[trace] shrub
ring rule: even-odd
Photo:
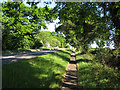
[[[41,40],[37,40],[33,43],[35,44],[30,48],[35,49],[42,47],[44,45],[39,41]]]

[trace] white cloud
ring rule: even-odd
[[[46,22],[46,27],[47,25],[48,29],[43,29],[42,27],[42,31],[46,31],[55,32],[55,24],[59,22],[61,20],[57,19],[52,22],[54,23],[52,23],[47,24]],[[56,25],[57,28],[59,25]]]
[[[98,46],[94,40],[93,44],[90,45],[91,48],[97,48]]]
[[[52,32],[53,31],[54,33],[55,29],[55,23],[50,23],[48,26],[48,31]]]

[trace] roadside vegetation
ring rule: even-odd
[[[76,48],[77,51],[82,51],[78,53],[80,54],[75,53],[77,54],[78,74],[78,79],[79,77],[78,83],[80,87],[89,88],[120,88],[120,22],[120,2],[72,2],[68,2],[64,3],[60,2],[56,7],[56,10],[58,10],[60,21],[62,24],[56,30],[57,32],[60,31],[64,33],[66,37],[66,40],[69,41],[69,44]],[[90,50],[90,45],[94,43],[94,42],[97,44],[98,48]],[[105,48],[103,47],[105,46],[112,47],[110,46],[113,45],[115,49]],[[100,15],[102,14],[103,16]]]
[[[117,69],[111,68],[113,67],[108,67],[107,64],[103,64],[102,62],[99,62],[99,60],[95,60],[96,58],[97,57],[93,54],[89,53],[76,52],[76,59],[78,63],[77,62],[78,68],[78,84],[81,89],[81,87],[86,88],[120,88],[120,71]],[[92,49],[92,51],[94,50],[96,49]]]
[[[14,53],[27,52],[35,51],[46,50],[53,50],[54,48],[53,47],[49,48],[45,47],[41,47],[38,49],[21,49],[21,48],[14,50],[2,50],[2,54],[7,54]]]
[[[60,51],[45,55],[40,56],[35,58],[30,59],[17,62],[18,63],[13,63],[5,65],[3,65],[2,76],[2,88],[59,88],[63,79],[65,71],[65,69],[68,63],[70,56],[71,51],[69,50],[62,50],[64,51]]]
[[[37,7],[41,2],[26,2],[26,4],[22,2],[3,2],[1,7],[2,11],[2,16],[1,20],[2,24],[2,47],[3,53],[11,52],[10,53],[16,52],[36,50],[43,50],[50,49],[55,47],[66,48],[70,48],[69,45],[70,45],[76,49],[76,51],[81,51],[76,53],[77,54],[79,85],[88,88],[94,88],[92,87],[100,88],[98,87],[105,88],[116,88],[120,87],[120,28],[120,2],[56,2],[56,6],[53,8],[49,8],[49,5],[52,5],[51,2],[44,2],[45,6],[43,7]],[[3,66],[3,88],[13,87],[17,88],[26,87],[36,87],[40,88],[47,87],[52,88],[59,87],[62,79],[65,72],[65,68],[69,59],[69,55],[71,51],[61,51],[57,52],[27,60],[16,63],[9,64]],[[47,23],[53,23],[55,19],[59,19],[59,22],[54,22],[56,23],[55,28],[55,32],[42,31],[42,28],[47,30]],[[94,49],[90,49],[90,44],[97,44],[98,48]],[[103,47],[111,47],[112,44],[115,49],[105,48]],[[50,46],[50,48],[45,48]],[[25,5],[27,4],[30,6]]]
[[[41,28],[46,29],[47,29],[46,23],[48,23],[52,22],[58,17],[56,12],[54,12],[52,8],[48,8],[47,6],[42,8],[37,6],[37,4],[40,2],[29,2],[25,3],[31,5],[29,6],[24,6],[26,5],[22,2],[5,2],[1,3],[2,7],[1,6],[2,12],[2,19],[1,17],[2,25],[2,50],[9,51],[17,50],[22,49],[39,49],[42,47],[46,47],[46,43],[48,42],[52,48],[53,47],[57,46],[60,47],[66,47],[66,41],[64,35],[60,33],[47,31],[42,31]]]

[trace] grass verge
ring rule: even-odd
[[[97,62],[93,62],[92,59],[95,57],[91,55],[93,54],[86,53],[88,54],[77,54],[76,59],[78,61],[77,66],[78,64],[78,84],[80,87],[87,88],[120,88],[120,71],[114,70],[105,66],[104,68],[102,64]]]
[[[35,58],[30,59],[21,61],[16,63],[6,64],[8,65],[3,65],[2,70],[3,68],[2,77],[2,87],[5,88],[59,88],[60,84],[61,85],[64,75],[66,66],[67,66],[70,56],[71,51],[69,50],[62,50],[64,51],[60,51],[45,55],[40,56]]]
[[[40,47],[40,49],[21,49],[21,48],[14,50],[2,50],[2,54],[17,53],[24,52],[37,50],[50,50],[54,48],[52,48]]]

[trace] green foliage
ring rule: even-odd
[[[66,43],[65,37],[64,37],[62,33],[52,32],[51,35],[51,37],[52,35],[54,39],[55,38],[59,41],[58,44],[59,42],[59,47],[65,47]]]
[[[79,55],[79,52],[76,56],[76,59],[78,63],[77,66],[78,64],[78,83],[79,87],[86,88],[92,88],[90,89],[95,88],[120,88],[119,84],[120,84],[119,80],[120,78],[120,72],[117,70],[115,70],[107,66],[102,67],[104,66],[102,64],[98,62],[94,62],[95,55],[89,54],[91,53],[84,54],[80,53]],[[104,53],[106,56],[109,52],[110,50],[111,49],[107,48]]]
[[[105,46],[105,42],[103,41],[98,41],[96,42],[99,47],[102,48]]]
[[[3,3],[2,4],[2,26],[3,26],[2,30],[2,34],[3,42],[2,40],[3,46],[3,50],[7,49],[12,50],[10,49],[25,48],[38,48],[43,45],[36,46],[35,44],[39,44],[41,43],[36,40],[34,40],[34,33],[38,33],[41,29],[41,27],[46,28],[47,28],[45,22],[46,21],[53,21],[56,17],[57,19],[56,12],[53,12],[53,9],[51,9],[44,7],[43,8],[39,7],[39,8],[35,5],[39,4],[37,3],[32,2],[30,7],[24,5],[23,2],[5,2]]]
[[[79,72],[78,74],[79,80],[78,79],[79,86],[83,86],[85,88],[120,88],[119,85],[119,79],[118,81],[119,75],[120,73],[116,72],[118,71],[115,71],[112,69],[105,67],[107,68],[103,68],[101,64],[97,63],[93,64],[95,63],[88,63],[83,60],[83,61],[78,64]]]
[[[96,48],[98,49],[90,50],[89,49],[89,53],[93,54],[94,55],[94,59],[93,57],[94,62],[98,62],[104,65],[102,66],[105,66],[106,65],[115,69],[116,68],[120,69],[120,60],[119,62],[120,55],[119,50],[112,49],[108,48]]]
[[[70,46],[68,44],[64,47],[67,48],[71,49],[70,48]]]
[[[46,42],[50,42],[49,43],[51,47],[57,46],[60,47],[64,47],[66,43],[65,40],[65,38],[62,34],[54,32],[45,31],[43,32],[39,32],[39,33],[35,35],[35,39],[41,41],[44,47],[46,47]]]
[[[32,48],[34,49],[35,48],[39,48],[43,46],[42,42],[37,39],[36,39],[34,44]]]
[[[66,37],[67,40],[66,41],[78,49],[79,49],[80,45],[86,52],[88,49],[88,44],[90,44],[90,42],[96,41],[100,40],[100,42],[98,42],[98,44],[101,48],[105,46],[104,42],[102,41],[110,41],[111,39],[110,40],[111,35],[113,35],[112,39],[115,43],[116,49],[120,47],[120,22],[119,24],[120,20],[119,16],[120,8],[120,3],[118,2],[110,2],[112,3],[104,2],[79,2],[59,2],[61,3],[57,3],[57,5],[55,8],[57,11],[58,9],[59,20],[60,18],[60,23],[62,23],[63,24],[56,29],[57,33],[59,31],[63,32]],[[115,31],[115,34],[109,32],[113,29],[115,29],[113,32]]]
[[[113,39],[115,43],[115,48],[118,49],[120,48],[120,2],[113,2],[109,4],[109,8],[110,6],[109,10],[111,15],[111,20],[112,20],[114,24],[113,25],[115,28],[115,34],[113,38]]]
[[[56,46],[60,47],[61,46],[61,42],[56,39],[53,38],[51,44],[52,47]]]
[[[120,2],[63,2],[65,3],[61,2],[56,4],[58,5],[54,8],[58,10],[58,13],[61,25],[56,29],[57,33],[59,31],[63,32],[63,33],[66,37],[65,36],[67,43],[68,43],[74,47],[75,47],[77,51],[82,50],[82,52],[86,53],[89,49],[89,46],[88,46],[91,42],[96,41],[98,46],[99,46],[99,49],[94,50],[93,52],[96,56],[97,57],[93,60],[96,61],[98,61],[104,64],[104,63],[109,64],[113,66],[119,67],[120,63],[119,61],[120,43]],[[103,47],[105,46],[105,42],[110,42],[108,41],[113,41],[115,44],[115,48],[116,50],[114,52],[108,49],[104,49]],[[110,43],[107,44],[110,45]]]
[[[107,19],[101,18],[99,14],[100,14],[100,13],[97,7],[96,6],[100,4],[98,3],[87,3],[89,2],[85,3],[71,2],[67,2],[65,3],[57,3],[57,6],[54,8],[61,8],[58,10],[59,20],[60,18],[60,23],[62,23],[62,25],[57,28],[56,31],[60,31],[63,32],[66,37],[68,43],[69,43],[73,46],[77,48],[79,48],[81,45],[82,47],[86,52],[88,48],[88,44],[92,41],[96,40],[97,39],[108,39],[104,37],[109,36],[109,32],[110,33],[108,29],[105,30],[107,24]],[[106,32],[107,34],[106,36],[103,32]],[[105,21],[106,19],[106,22],[103,21]]]
[[[39,33],[35,35],[35,39],[41,41],[44,47],[46,46],[46,42],[49,42],[50,41],[50,37],[51,33],[47,31],[43,32],[39,32]]]

